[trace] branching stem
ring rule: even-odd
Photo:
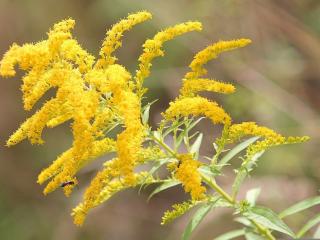
[[[238,204],[239,203],[226,192],[213,180],[207,177],[202,174],[201,176],[204,181],[213,189],[218,193],[228,202],[235,208]],[[251,222],[256,228],[260,234],[266,237],[266,239],[271,240],[275,240],[275,238],[268,229],[262,226],[254,220],[250,220]],[[166,150],[172,157],[177,159],[177,153],[171,149],[168,145],[161,140],[152,135],[151,138],[152,139],[158,144]]]

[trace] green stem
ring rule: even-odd
[[[258,223],[253,220],[250,220],[253,225],[257,228],[260,233],[267,237],[267,239],[271,240],[275,240],[274,236],[271,233],[267,228],[265,228]]]
[[[162,147],[171,155],[173,156],[171,157],[177,158],[177,154],[166,144],[161,140],[153,136],[151,136],[152,139]]]
[[[218,193],[226,200],[231,204],[234,206],[237,204],[236,200],[233,198],[227,193],[215,182],[203,175],[202,174],[202,179],[213,189]],[[254,220],[250,220],[252,223],[262,235],[263,235],[269,240],[276,240],[267,228],[265,228],[255,221]]]
[[[203,175],[201,176],[204,181],[213,189],[217,192],[226,200],[233,205],[237,202],[227,193],[218,185],[217,185],[215,181],[213,181],[209,178],[207,178],[207,177]]]

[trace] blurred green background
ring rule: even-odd
[[[254,121],[272,128],[286,135],[309,135],[313,139],[305,144],[275,148],[266,153],[260,162],[257,171],[244,184],[242,194],[250,188],[261,186],[262,192],[259,202],[279,211],[289,205],[304,198],[318,194],[320,179],[319,143],[320,137],[320,0],[314,0],[191,0],[161,1],[143,0],[139,1],[127,0],[46,0],[0,0],[0,55],[4,53],[12,43],[35,42],[45,38],[47,30],[56,22],[69,16],[76,20],[74,35],[85,48],[97,55],[107,28],[131,12],[144,9],[153,13],[153,19],[138,26],[125,35],[123,46],[117,53],[121,63],[133,72],[137,66],[137,59],[142,50],[141,44],[164,27],[188,20],[200,20],[204,28],[201,33],[189,33],[165,44],[166,57],[155,60],[152,75],[145,83],[150,89],[148,93],[149,100],[160,99],[152,108],[151,117],[153,125],[161,119],[160,114],[176,96],[183,76],[194,54],[212,42],[244,37],[252,39],[253,43],[248,47],[224,54],[216,60],[208,63],[209,77],[234,83],[238,92],[226,96],[212,95],[233,117],[235,122]],[[122,192],[91,213],[82,228],[75,227],[70,216],[71,209],[81,200],[82,194],[90,179],[100,167],[100,163],[95,164],[81,173],[79,187],[69,199],[65,198],[60,190],[46,197],[42,196],[42,187],[36,183],[37,173],[71,145],[71,134],[67,125],[45,131],[46,144],[42,146],[31,146],[27,141],[8,149],[3,146],[8,137],[30,113],[23,112],[20,88],[22,72],[13,79],[1,79],[0,86],[0,214],[0,239],[47,240],[129,239],[170,240],[179,238],[188,220],[187,215],[166,226],[160,226],[162,213],[174,202],[179,201],[185,197],[181,189],[172,189],[161,194],[146,204],[148,190],[138,195],[136,190]],[[211,239],[215,236],[238,225],[230,221],[230,211],[218,210],[208,216],[193,235],[193,239]],[[205,120],[200,126],[201,130],[208,133],[206,146],[201,150],[203,155],[211,155],[212,129]],[[310,217],[311,210],[286,222],[295,229]],[[228,190],[231,182],[228,174],[219,181]]]

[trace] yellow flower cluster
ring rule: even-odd
[[[227,94],[232,93],[235,91],[235,87],[231,84],[227,84],[219,81],[208,79],[203,79],[199,78],[201,79],[184,79],[182,88],[180,90],[180,94],[183,96],[193,96],[197,93],[201,91],[205,91],[221,93]]]
[[[244,122],[239,124],[234,124],[227,130],[227,134],[224,137],[228,143],[232,143],[246,136],[258,136],[264,138],[264,140],[259,141],[253,144],[247,149],[246,158],[248,160],[250,160],[252,156],[256,153],[260,152],[274,146],[286,144],[291,144],[304,142],[310,139],[306,136],[298,137],[285,137],[278,133],[266,127],[260,126],[253,122]]]
[[[172,39],[175,37],[191,31],[202,31],[202,24],[199,22],[185,22],[187,23],[178,24],[172,27],[166,29],[156,34],[153,39],[148,39],[143,45],[144,49],[142,54],[139,58],[139,69],[137,70],[135,78],[137,91],[142,95],[145,93],[146,89],[142,89],[142,85],[145,78],[147,78],[150,74],[150,69],[152,65],[151,62],[155,57],[162,56],[165,54],[162,48],[163,43]]]
[[[196,97],[189,97],[179,98],[172,102],[171,102],[169,107],[163,115],[167,120],[172,120],[176,117],[183,116],[190,116],[188,115],[198,116],[203,115],[210,119],[214,124],[220,123],[229,125],[231,123],[231,119],[229,115],[220,107],[219,107],[217,103],[209,100],[203,97],[198,96]]]
[[[123,190],[133,186],[126,185],[122,180],[118,178],[113,178],[119,173],[114,172],[115,166],[111,166],[116,163],[116,159],[110,161],[106,164],[104,169],[98,173],[89,186],[86,191],[84,197],[84,201],[74,208],[72,214],[75,224],[81,226],[84,222],[87,214],[89,210],[101,204],[106,201],[110,198],[116,193]],[[136,181],[135,186],[142,183],[149,184],[156,181],[146,172],[141,172],[134,175]]]
[[[74,138],[73,146],[56,159],[51,166],[41,172],[38,178],[40,184],[51,179],[44,191],[45,195],[68,182],[73,182],[65,187],[68,196],[76,182],[75,174],[92,159],[113,151],[117,151],[118,155],[116,167],[118,174],[125,177],[125,183],[134,184],[133,170],[137,157],[137,153],[141,147],[144,131],[140,118],[140,101],[137,95],[130,86],[131,76],[124,67],[115,64],[116,58],[111,55],[121,44],[120,40],[123,32],[129,30],[134,25],[151,18],[151,14],[144,11],[129,15],[127,19],[121,21],[108,31],[100,52],[101,59],[95,63],[94,57],[87,53],[72,36],[71,31],[75,23],[71,18],[55,24],[48,34],[48,39],[39,43],[20,46],[14,44],[4,56],[0,65],[0,76],[11,76],[15,74],[14,66],[18,63],[21,69],[28,71],[23,78],[22,90],[25,110],[30,110],[37,101],[51,88],[57,88],[56,96],[45,103],[35,114],[25,121],[17,131],[7,141],[8,146],[14,145],[26,138],[32,143],[43,144],[41,134],[45,127],[54,127],[68,120],[72,120],[72,129]],[[105,136],[104,131],[117,122],[124,125],[125,129],[118,135],[116,141]]]
[[[167,154],[158,147],[152,146],[144,148],[145,142],[150,140],[146,134],[150,129],[141,120],[142,113],[141,100],[146,90],[143,86],[144,79],[149,76],[153,58],[164,55],[163,43],[190,31],[201,31],[202,25],[198,22],[185,22],[163,30],[143,44],[143,51],[139,58],[139,67],[134,77],[122,66],[116,63],[117,59],[112,53],[122,45],[121,40],[123,33],[129,30],[135,25],[151,18],[151,13],[142,11],[130,15],[113,26],[107,33],[102,45],[99,60],[85,51],[71,33],[76,21],[67,19],[55,24],[48,34],[47,40],[32,44],[17,45],[13,44],[0,61],[0,76],[11,77],[16,74],[15,64],[27,72],[22,79],[23,102],[25,110],[31,110],[49,89],[56,88],[56,95],[45,102],[41,108],[25,121],[7,141],[7,145],[12,146],[27,138],[33,144],[43,144],[42,132],[45,127],[55,127],[67,121],[71,122],[73,138],[72,146],[58,157],[53,163],[39,174],[38,179],[39,184],[49,181],[44,190],[45,195],[59,188],[63,188],[65,195],[69,196],[77,182],[76,173],[96,158],[115,151],[116,155],[112,160],[106,161],[102,170],[98,172],[85,192],[83,200],[73,211],[74,221],[77,225],[82,225],[89,210],[109,199],[116,192],[140,184],[157,182],[149,173],[137,172],[136,167],[150,160],[158,160],[162,158],[169,158]],[[204,64],[217,57],[220,53],[244,46],[251,42],[247,38],[229,41],[221,41],[205,48],[196,55],[189,66],[191,70],[185,75],[180,93],[163,114],[164,118],[170,121],[180,117],[197,116],[203,115],[211,120],[213,124],[224,124],[224,141],[231,143],[247,135],[261,136],[265,138],[249,147],[247,157],[274,145],[305,141],[307,137],[297,138],[285,138],[271,130],[252,123],[232,124],[231,117],[217,103],[199,95],[199,92],[208,91],[228,94],[236,91],[233,85],[202,77],[207,73]],[[202,184],[201,174],[197,171],[201,163],[188,154],[177,154],[176,158],[180,162],[173,168],[169,168],[175,178],[181,182],[186,192],[190,193],[192,200],[199,200],[205,197],[206,188]],[[182,214],[193,206],[194,201],[174,206],[174,210],[166,213],[163,219],[163,224]],[[109,131],[119,125],[120,133],[114,138],[110,137]]]
[[[107,32],[106,38],[104,39],[102,47],[100,51],[100,54],[101,58],[97,61],[98,68],[103,67],[114,64],[117,59],[116,57],[112,56],[112,53],[118,48],[122,46],[121,39],[122,37],[124,32],[129,30],[135,25],[152,18],[152,16],[149,12],[145,11],[144,11],[133,14],[130,14],[127,18],[122,20],[117,23],[108,31]]]
[[[201,185],[201,176],[199,172],[198,171],[198,167],[200,166],[200,162],[196,160],[193,159],[191,154],[180,154],[178,157],[179,162],[178,166],[176,170],[175,176],[182,184],[186,192],[190,192],[191,196],[193,200],[199,200],[203,198],[204,198],[205,194],[204,194],[206,190],[204,186]]]
[[[167,224],[171,222],[177,218],[181,216],[191,209],[191,208],[195,206],[196,202],[194,201],[186,201],[181,203],[172,205],[173,210],[169,210],[165,211],[164,216],[163,214],[161,225],[163,225]]]
[[[246,46],[247,44],[251,43],[251,39],[237,39],[239,40],[224,41],[220,41],[216,43],[209,46],[195,55],[194,59],[189,66],[190,67],[192,71],[188,72],[185,76],[185,78],[189,79],[193,79],[198,78],[206,74],[207,70],[203,67],[207,62],[218,57],[219,54],[223,52],[228,51],[242,47]]]
[[[145,128],[141,121],[141,101],[143,80],[150,75],[151,62],[155,57],[164,55],[162,46],[165,42],[190,31],[201,30],[201,24],[197,22],[187,22],[171,27],[160,32],[145,42],[143,52],[139,59],[139,67],[134,78],[123,66],[116,64],[117,58],[112,55],[115,50],[121,46],[121,38],[124,32],[129,30],[135,25],[151,18],[151,13],[142,11],[130,15],[113,26],[107,33],[100,51],[100,58],[96,62],[94,57],[81,47],[77,40],[73,38],[71,32],[76,22],[70,18],[55,24],[48,34],[48,39],[34,44],[25,44],[21,46],[14,43],[4,56],[0,64],[0,75],[4,77],[10,77],[15,75],[15,65],[19,65],[21,69],[27,71],[23,79],[22,89],[24,106],[25,110],[31,110],[36,102],[51,88],[57,88],[55,97],[47,101],[36,113],[26,120],[7,142],[8,147],[14,145],[27,138],[34,144],[43,144],[42,132],[45,127],[54,127],[71,120],[72,133],[74,138],[72,147],[63,153],[47,168],[38,175],[38,183],[42,184],[49,180],[48,184],[44,190],[45,195],[62,186],[66,195],[70,194],[73,188],[78,182],[75,176],[79,170],[91,161],[96,158],[110,152],[116,152],[117,156],[114,160],[108,161],[105,168],[94,178],[85,195],[82,210],[86,212],[91,208],[97,205],[97,196],[103,192],[106,187],[115,188],[115,177],[121,178],[121,188],[136,185],[138,175],[134,173],[135,166],[144,161],[147,150],[143,152],[142,145],[144,140]],[[106,136],[106,131],[119,123],[123,128],[122,132],[118,134],[116,140]],[[157,156],[164,156],[158,153]],[[157,153],[153,149],[153,154]]]

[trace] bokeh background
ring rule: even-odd
[[[137,58],[142,51],[141,44],[166,26],[189,20],[200,20],[205,28],[201,33],[189,33],[165,44],[166,57],[154,60],[153,72],[145,84],[150,88],[148,95],[150,100],[161,99],[152,106],[151,121],[153,125],[161,119],[160,114],[176,96],[183,76],[194,54],[212,42],[243,37],[251,38],[254,42],[248,47],[224,54],[216,60],[209,63],[210,77],[234,83],[238,92],[226,96],[212,95],[233,117],[236,122],[253,120],[287,135],[309,135],[313,139],[305,144],[275,148],[266,153],[259,163],[258,169],[244,185],[240,195],[250,188],[261,186],[263,192],[258,201],[279,211],[289,205],[307,197],[317,195],[320,184],[320,158],[319,154],[320,132],[320,0],[314,0],[196,0],[155,1],[149,0],[53,0],[0,0],[0,56],[4,53],[12,43],[35,42],[45,38],[47,30],[56,22],[69,16],[77,20],[74,35],[84,47],[96,55],[99,50],[107,28],[130,12],[144,9],[153,12],[153,19],[138,26],[125,35],[123,46],[117,53],[121,63],[133,72],[137,66]],[[179,239],[190,215],[181,218],[167,226],[160,226],[162,213],[174,202],[182,200],[185,196],[180,189],[172,189],[161,194],[146,204],[146,200],[150,189],[138,195],[136,189],[123,192],[92,212],[82,228],[75,227],[70,216],[71,209],[81,200],[81,195],[100,165],[93,165],[80,174],[81,185],[68,200],[59,190],[46,197],[42,196],[42,187],[36,184],[37,173],[71,145],[71,134],[67,125],[45,131],[46,144],[42,146],[32,146],[26,141],[9,149],[3,147],[8,137],[30,113],[23,112],[20,88],[22,72],[13,79],[0,79],[0,239],[46,240],[132,239],[166,240]],[[211,239],[224,231],[238,227],[238,223],[231,223],[230,211],[218,210],[209,215],[195,232],[192,239]],[[211,155],[212,129],[205,120],[198,128],[207,134],[205,139],[207,143],[200,151],[205,155]],[[320,209],[315,209],[290,219],[287,223],[295,229]],[[218,180],[228,190],[232,181],[227,176]]]

